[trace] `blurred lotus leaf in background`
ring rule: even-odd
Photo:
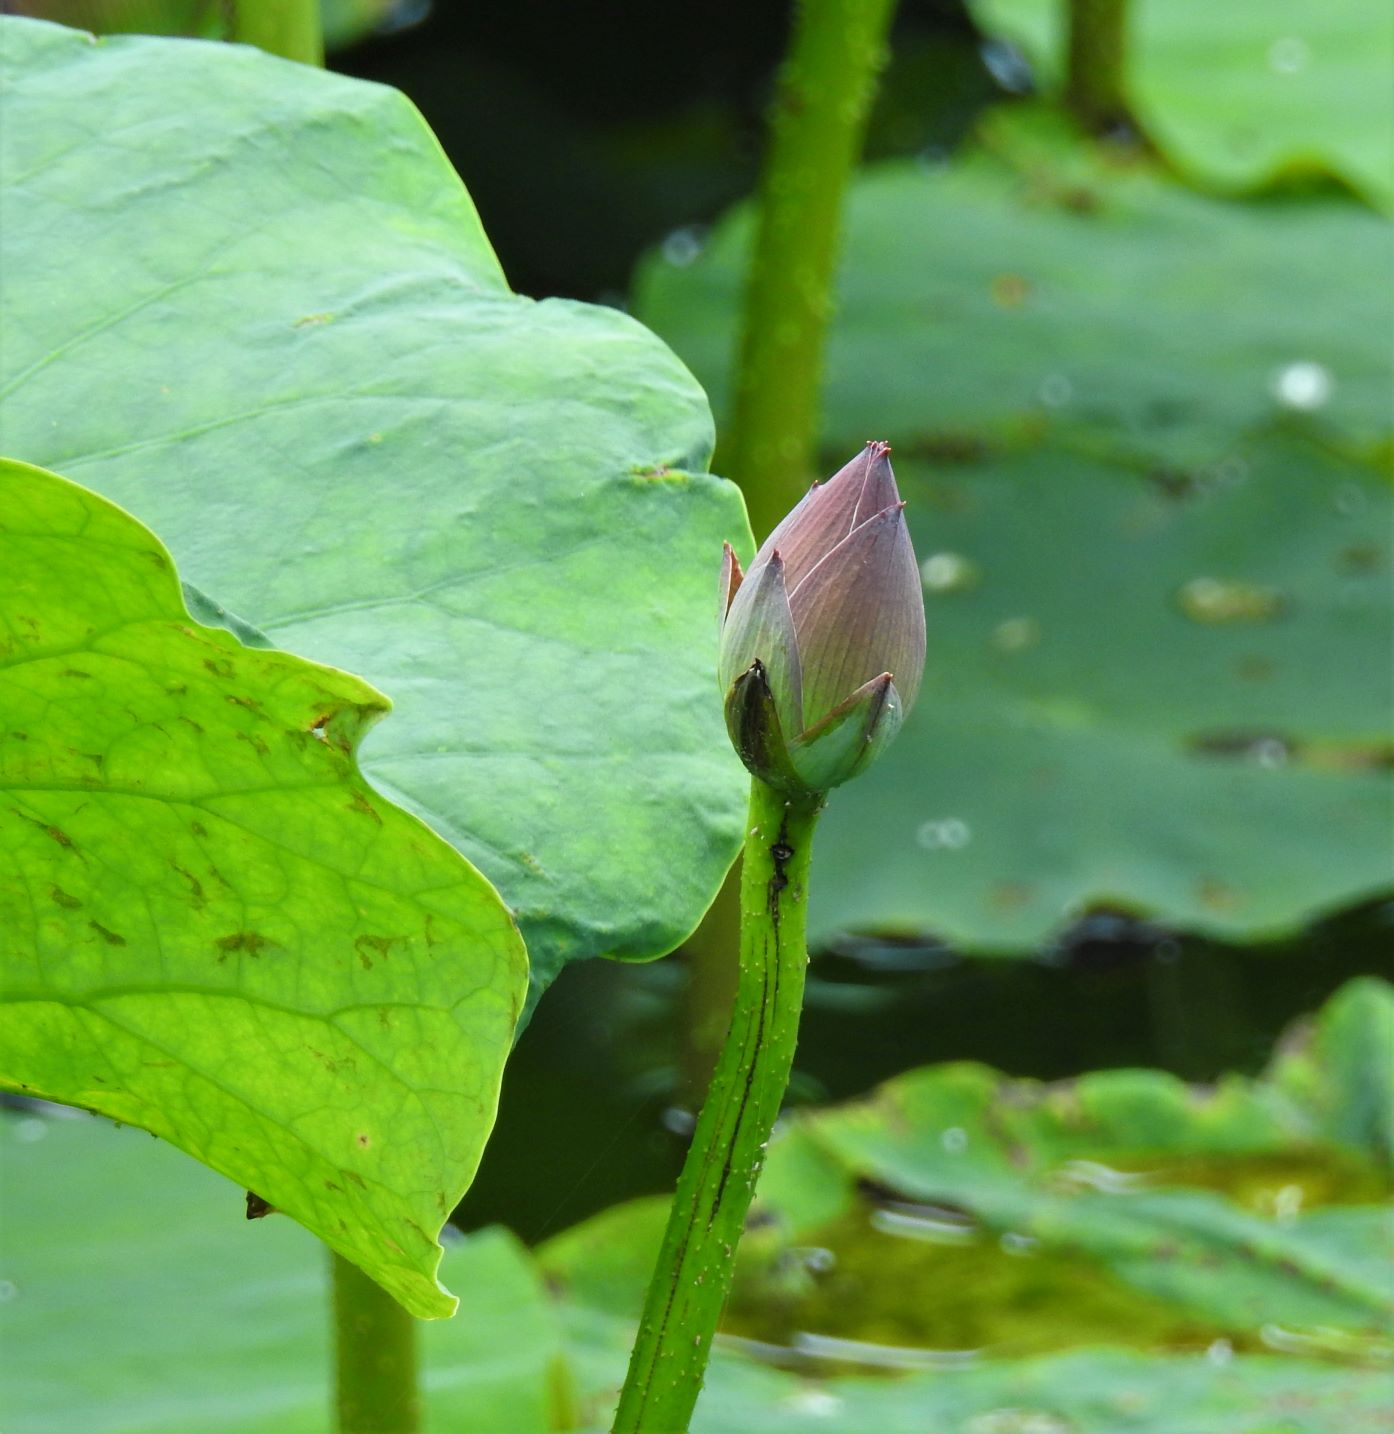
[[[1249,190],[1277,180],[1335,177],[1386,211],[1394,210],[1394,15],[1367,0],[1265,0],[1260,4],[1208,4],[1192,0],[1129,0],[1124,88],[1129,107],[1149,139],[1187,178],[1225,190]],[[1065,0],[968,0],[969,10],[985,32],[1021,47],[1046,88],[1059,88],[1063,68]]]

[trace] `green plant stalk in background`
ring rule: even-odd
[[[333,1302],[336,1337],[335,1359],[337,1428],[340,1434],[415,1434],[420,1427],[420,1404],[416,1321],[387,1292],[341,1256],[334,1254],[332,1258]]]
[[[1126,35],[1128,9],[1127,0],[1067,0],[1067,49],[1065,95],[1070,110],[1089,130],[1103,130],[1127,121],[1125,90]]]
[[[779,79],[759,199],[758,238],[746,284],[734,414],[713,466],[740,484],[756,539],[761,540],[805,493],[816,466],[818,400],[825,335],[831,316],[833,281],[844,191],[858,160],[896,0],[800,0],[788,55]],[[729,955],[739,944],[738,867],[734,869],[685,949],[688,965],[684,1065],[691,1100],[699,1100],[716,1057],[734,989]]]
[[[731,1283],[735,1254],[764,1154],[790,1076],[803,995],[807,955],[805,939],[807,886],[813,832],[822,798],[791,799],[755,778],[752,787],[741,880],[741,931],[738,988],[728,1031],[678,1184],[613,1426],[615,1434],[673,1434],[686,1429],[700,1390],[715,1330]]]
[[[228,40],[252,45],[274,54],[309,65],[323,66],[324,52],[318,0],[234,0],[231,9]]]
[[[767,534],[802,495],[814,475],[818,400],[825,335],[829,320],[844,190],[859,156],[895,0],[801,0],[790,50],[779,80],[759,201],[758,235],[747,284],[734,416],[715,468],[734,477],[743,489],[757,540]]]

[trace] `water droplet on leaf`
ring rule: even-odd
[[[960,1154],[966,1149],[968,1142],[967,1132],[963,1128],[957,1127],[948,1127],[941,1133],[940,1142],[945,1152],[949,1154]]]
[[[1294,410],[1307,412],[1319,409],[1329,401],[1334,387],[1334,381],[1330,372],[1324,365],[1311,361],[1297,361],[1284,366],[1275,376],[1272,383],[1273,392],[1280,404]]]
[[[991,644],[999,650],[1005,652],[1017,652],[1025,650],[1039,643],[1041,632],[1040,625],[1035,619],[1028,617],[1016,617],[1002,621],[993,631]]]
[[[966,590],[976,585],[979,575],[976,565],[960,554],[946,551],[932,554],[921,563],[921,575],[924,586],[929,592],[946,593]]]
[[[959,818],[950,817],[945,819],[930,820],[922,823],[917,832],[917,843],[926,850],[960,850],[971,841],[971,828]]]
[[[1310,59],[1310,50],[1305,40],[1297,36],[1283,36],[1273,41],[1268,52],[1268,61],[1270,69],[1275,73],[1286,75],[1293,75],[1299,73],[1306,68]]]
[[[1051,408],[1062,407],[1070,401],[1074,391],[1072,381],[1064,374],[1049,374],[1041,381],[1038,391],[1039,401],[1045,406]]]

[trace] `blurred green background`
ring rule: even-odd
[[[1283,1030],[1358,975],[1394,979],[1390,473],[1394,450],[1394,18],[1358,0],[1221,6],[1134,0],[1121,107],[1086,124],[1066,100],[1063,7],[1052,0],[909,0],[900,7],[861,170],[848,197],[838,305],[829,339],[819,452],[829,473],[871,436],[891,440],[925,580],[930,645],[925,689],[911,724],[874,774],[838,795],[819,835],[813,962],[791,1100],[810,1107],[845,1099],[920,1066],[962,1060],[1052,1081],[1119,1067],[1150,1067],[1198,1084],[1265,1069]],[[726,415],[766,110],[790,23],[787,4],[327,3],[331,68],[398,86],[418,104],[464,179],[514,289],[626,307],[674,347]],[[682,957],[643,967],[592,961],[568,967],[540,1007],[509,1065],[497,1131],[457,1222],[542,1241],[621,1201],[670,1189],[691,1124],[693,1004]],[[1375,1206],[1388,1196],[1394,1030],[1373,996],[1348,1101],[1371,1113],[1351,1168],[1320,1156],[1310,1128],[1254,1149],[1180,1136],[1182,1148],[1239,1164],[1189,1169],[1188,1182],[1275,1218],[1274,1200]],[[738,1331],[777,1344],[789,1336],[791,1308],[846,1337],[897,1344],[947,1336],[897,1327],[883,1278],[818,1291],[819,1269],[775,1261],[743,1295]],[[1256,1308],[1160,1316],[1080,1287],[1070,1260],[1033,1292],[969,1260],[958,1275],[1004,1282],[1003,1308],[1072,1309],[1087,1341],[1136,1319],[1166,1348],[1230,1348]],[[847,1210],[801,1212],[792,1226],[842,1230],[815,1242],[851,1268],[879,1257]],[[28,4],[8,9],[151,29],[150,4]],[[863,1201],[910,1199],[878,1165],[850,1159]],[[219,7],[190,3],[166,23],[219,35]],[[1373,1354],[1327,1342],[1319,1357],[1353,1369],[1381,1367]],[[1345,1230],[1329,1239],[1368,1261],[1390,1238]],[[1296,1324],[1364,1328],[1348,1310],[1315,1310]],[[981,1113],[924,1117],[945,1135],[975,1129]],[[564,1246],[547,1273],[580,1279]]]

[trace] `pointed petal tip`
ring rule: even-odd
[[[744,577],[739,560],[729,542],[724,541],[722,563],[719,584],[719,618],[724,625],[732,602],[742,583]]]

